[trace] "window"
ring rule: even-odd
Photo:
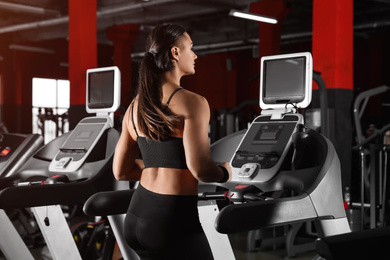
[[[37,133],[43,136],[46,143],[68,131],[69,131],[69,125],[67,117],[67,113],[70,105],[70,84],[68,80],[62,80],[38,78],[33,78],[32,104],[33,108],[33,133]]]

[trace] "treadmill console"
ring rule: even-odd
[[[105,131],[113,126],[113,118],[112,114],[118,109],[120,101],[120,72],[118,68],[114,66],[113,67],[97,68],[87,70],[86,103],[86,109],[88,113],[96,113],[97,117],[88,117],[81,120],[61,147],[52,161],[49,166],[49,172],[68,173],[78,170],[84,163],[88,156],[94,148]]]
[[[81,120],[79,123],[62,146],[57,153],[55,157],[51,162],[49,166],[49,171],[56,172],[72,172],[77,170],[81,167],[92,150],[96,144],[103,134],[105,130],[111,127],[110,125],[109,118],[97,117],[91,117]]]
[[[266,182],[272,179],[280,170],[292,145],[292,136],[297,130],[297,124],[303,124],[303,116],[297,113],[297,109],[306,107],[311,103],[312,81],[312,58],[310,53],[297,53],[289,54],[261,57],[260,92],[260,106],[262,109],[261,115],[254,120],[241,141],[230,162],[233,171],[232,182],[253,184]]]
[[[241,183],[250,182],[266,182],[276,175],[282,164],[291,146],[291,137],[297,130],[297,125],[302,123],[303,119],[301,115],[297,114],[293,114],[284,117],[283,120],[270,120],[270,116],[260,116],[255,119],[246,133],[233,156],[230,163],[232,167],[233,171],[232,181]]]

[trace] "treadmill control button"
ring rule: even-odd
[[[241,167],[239,172],[238,175],[239,178],[253,178],[256,174],[258,170],[259,169],[261,168],[260,164],[254,163],[248,163],[246,164],[245,164]]]
[[[72,159],[73,158],[67,157],[63,157],[65,158],[61,158],[55,165],[56,168],[59,169],[65,169],[68,165]]]

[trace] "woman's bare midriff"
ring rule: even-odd
[[[161,194],[180,195],[198,195],[198,182],[193,176],[189,170],[178,169],[164,168],[148,168],[144,169],[141,177],[140,184],[145,188],[153,192]]]

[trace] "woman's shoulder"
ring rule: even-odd
[[[175,114],[181,115],[185,117],[190,117],[194,114],[201,113],[209,113],[209,105],[207,99],[201,95],[191,91],[184,89],[176,93],[179,95],[175,98],[176,102],[172,107],[170,104],[170,107]]]
[[[201,95],[186,89],[182,89],[184,90],[178,92],[178,94],[181,94],[180,99],[179,99],[183,104],[188,106],[199,105],[208,105],[207,99],[203,96]]]

